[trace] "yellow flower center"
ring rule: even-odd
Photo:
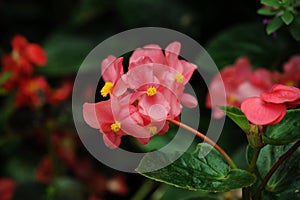
[[[103,87],[100,92],[103,97],[105,97],[111,92],[113,85],[113,83],[111,82],[105,82],[105,85]]]
[[[285,81],[285,85],[290,86],[295,86],[296,85],[294,81],[291,80],[286,82]]]
[[[175,75],[175,79],[177,83],[183,83],[184,81],[184,77],[181,73],[177,72]]]
[[[15,63],[19,63],[20,57],[20,55],[18,51],[14,50],[12,52],[12,57],[15,62]]]
[[[111,130],[114,132],[118,132],[121,128],[121,123],[117,121],[115,123],[111,124]]]
[[[147,95],[150,96],[154,96],[157,92],[156,88],[152,86],[150,86],[147,90]]]
[[[236,98],[234,96],[230,96],[228,97],[228,101],[230,104],[234,104],[236,102]]]
[[[157,133],[157,127],[155,126],[151,126],[151,125],[147,127],[150,133],[153,135]]]

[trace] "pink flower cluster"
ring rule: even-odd
[[[215,76],[210,85],[206,103],[207,107],[212,108],[213,110],[213,116],[217,118],[224,116],[224,113],[217,106],[233,106],[240,107],[242,102],[248,98],[253,97],[259,97],[261,93],[265,93],[270,91],[274,84],[280,84],[292,86],[299,86],[300,76],[300,55],[296,55],[298,56],[293,56],[290,60],[285,63],[283,67],[283,73],[280,73],[277,71],[272,72],[265,69],[261,68],[254,70],[248,58],[244,57],[239,58],[232,66],[228,66],[223,69],[217,76]],[[226,102],[221,101],[220,95],[224,95],[224,92],[226,93]],[[221,84],[224,84],[225,90],[226,91],[222,91]],[[212,103],[211,99],[214,99],[214,102]]]
[[[178,42],[173,42],[167,46],[164,52],[158,45],[151,44],[144,47],[136,49],[131,56],[129,62],[128,72],[124,74],[122,62],[124,57],[117,58],[113,56],[109,56],[103,61],[101,66],[102,72],[102,77],[105,83],[100,92],[103,97],[110,96],[109,100],[96,103],[85,103],[83,106],[83,115],[87,124],[103,133],[103,138],[106,145],[111,148],[115,148],[120,145],[122,136],[129,135],[133,136],[142,144],[147,144],[154,134],[165,134],[168,130],[168,120],[178,118],[181,112],[182,104],[190,108],[197,106],[197,100],[191,95],[184,92],[185,85],[189,80],[197,67],[193,64],[178,58],[180,51],[182,45]]]

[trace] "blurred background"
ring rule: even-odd
[[[71,89],[67,86],[74,80],[77,71],[85,56],[97,45],[109,37],[126,30],[141,27],[162,27],[176,30],[194,39],[206,48],[220,69],[233,63],[240,56],[248,56],[255,67],[263,67],[271,69],[280,69],[282,64],[293,54],[299,51],[299,44],[290,38],[284,29],[278,32],[276,38],[265,34],[263,21],[264,17],[258,15],[257,11],[261,6],[260,1],[240,0],[225,1],[221,0],[209,1],[185,0],[45,0],[0,0],[0,50],[1,56],[12,52],[11,41],[16,34],[22,35],[30,42],[39,44],[45,51],[47,56],[47,62],[43,68],[35,67],[35,74],[44,77],[51,88],[63,97],[54,103],[48,102],[33,108],[29,106],[16,107],[14,101],[15,96],[18,89],[9,93],[1,93],[0,102],[1,109],[0,124],[0,200],[15,199],[13,200],[28,199],[32,200],[47,199],[97,200],[104,199],[191,199],[195,196],[199,197],[202,193],[186,191],[151,181],[137,174],[127,174],[113,170],[99,162],[90,155],[82,145],[78,137],[72,120],[71,99]],[[225,128],[218,143],[244,166],[246,162],[242,156],[246,139],[239,128],[229,120],[226,120]],[[211,111],[205,107],[205,98],[207,89],[202,80],[193,77],[192,83],[197,86],[198,94],[202,98],[198,101],[204,117],[199,129],[205,130]],[[139,147],[139,151],[144,151],[155,148],[162,141],[168,141],[173,135],[157,139],[149,145]],[[222,194],[219,199],[235,199],[234,193],[226,196]],[[133,145],[129,140],[128,144],[129,148]]]

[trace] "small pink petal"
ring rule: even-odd
[[[121,141],[121,137],[116,135],[116,134],[111,133],[105,134],[103,132],[103,139],[106,146],[111,149],[115,149],[116,148],[120,145]]]
[[[86,123],[90,126],[96,129],[99,129],[100,127],[95,109],[95,104],[93,103],[84,103],[83,106],[83,116]]]
[[[262,100],[266,101],[267,102],[279,104],[287,102],[293,102],[299,99],[300,99],[300,89],[292,86],[288,86],[279,84],[274,86],[273,87],[270,93],[264,93],[260,95]]]
[[[189,94],[185,93],[184,93],[182,97],[181,101],[183,104],[185,106],[189,108],[193,108],[197,106],[198,104],[198,103],[197,99],[193,96]]]
[[[117,58],[111,55],[102,61],[101,66],[102,76],[104,81],[106,82],[110,82],[115,83],[124,73],[122,62],[123,62],[123,57]]]
[[[277,123],[285,114],[286,112],[286,106],[282,104],[278,104],[266,103],[263,101],[258,97],[253,97],[245,100],[241,105],[241,109],[244,113],[249,121],[253,123],[253,124],[262,125]]]
[[[166,47],[165,52],[166,56],[167,56],[171,54],[177,55],[176,56],[177,58],[179,54],[181,49],[181,43],[177,41],[176,41],[171,43]]]

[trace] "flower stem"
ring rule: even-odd
[[[169,120],[168,121],[190,132],[202,139],[206,142],[214,147],[223,157],[231,167],[231,168],[236,169],[238,168],[234,162],[224,150],[213,141],[205,135],[196,130],[191,127],[176,120],[171,119]]]
[[[298,141],[284,154],[280,157],[278,161],[275,163],[267,174],[262,181],[259,187],[254,196],[255,198],[253,199],[260,199],[262,190],[263,190],[271,177],[281,164],[294,152],[295,152],[300,145],[300,141]]]
[[[252,157],[251,162],[250,162],[248,171],[251,173],[253,173],[255,169],[257,160],[260,152],[261,148],[253,148],[254,151]],[[244,187],[242,190],[242,199],[245,200],[250,200],[251,198],[250,199],[251,195],[251,192],[250,187]]]
[[[253,151],[252,159],[250,163],[248,171],[251,173],[253,173],[255,169],[257,160],[259,155],[259,153],[261,149],[259,148],[254,148],[254,153]]]

